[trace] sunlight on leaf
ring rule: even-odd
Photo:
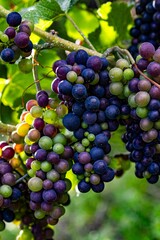
[[[107,20],[108,19],[108,15],[112,8],[111,7],[111,2],[108,2],[108,3],[101,5],[101,6],[97,11],[98,15],[102,18],[101,19]]]
[[[94,14],[88,12],[88,11],[81,9],[77,8],[79,7],[73,7],[69,14],[70,16],[75,22],[83,33],[87,36],[88,36],[88,34],[94,31],[99,25],[98,20]],[[68,36],[76,40],[77,39],[83,39],[82,37],[77,31],[70,21],[67,18],[66,25],[65,23],[67,30]]]

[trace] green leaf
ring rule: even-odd
[[[83,9],[81,9],[76,6],[74,6],[70,12],[69,14],[70,16],[76,24],[86,37],[88,36],[88,34],[96,30],[96,29],[99,25],[99,24],[98,20],[94,14]],[[65,26],[66,26],[68,36],[75,40],[80,39],[84,40],[83,39],[79,32],[77,31],[71,22],[67,19]]]
[[[77,2],[79,1],[77,0],[56,0],[56,1],[59,5],[62,11],[66,12]]]
[[[110,6],[112,6],[111,10],[108,15],[108,23],[111,27],[112,25],[114,29],[117,33],[118,34],[118,38],[116,38],[120,41],[127,39],[129,37],[128,30],[129,24],[132,24],[132,19],[130,11],[132,7],[130,4],[130,6],[123,2],[115,2]]]
[[[114,132],[113,132],[111,137],[109,141],[109,142],[111,145],[111,153],[110,151],[109,156],[114,157],[115,155],[126,154],[127,152],[124,142],[121,139],[121,138],[125,131],[125,128],[124,127],[120,127]]]
[[[22,10],[21,13],[23,18],[31,21],[35,23],[38,23],[40,19],[49,20],[53,19],[63,13],[60,7],[56,1],[54,0],[41,0],[33,6]]]

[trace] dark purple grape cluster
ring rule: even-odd
[[[27,21],[22,21],[22,19],[21,15],[17,12],[12,12],[7,15],[7,16],[6,20],[9,26],[3,31],[5,32],[0,32],[0,41],[1,45],[0,54],[1,59],[5,62],[14,63],[21,56],[25,58],[26,57],[30,56],[33,48],[33,44],[31,40],[30,39],[31,32],[33,29],[33,25],[31,22]]]
[[[124,97],[120,98],[116,95],[122,95],[123,87],[122,83],[118,82],[112,84],[112,90],[110,87],[112,81],[110,77],[116,74],[116,78],[120,78],[123,71],[118,68],[114,69],[116,73],[107,70],[108,62],[106,58],[101,58],[97,56],[90,56],[83,50],[79,50],[76,52],[72,52],[67,56],[66,60],[57,60],[53,65],[53,70],[57,75],[51,85],[52,90],[56,93],[61,101],[68,106],[69,112],[63,118],[63,124],[68,130],[72,132],[75,138],[74,151],[74,163],[72,169],[73,173],[76,174],[79,181],[78,188],[80,192],[87,192],[91,189],[95,192],[101,192],[104,188],[104,183],[112,180],[116,174],[116,170],[113,170],[109,164],[109,160],[107,156],[111,151],[111,147],[109,142],[112,132],[117,130],[120,124],[124,125],[128,118],[129,117],[130,109]]]
[[[130,94],[128,98],[128,103],[131,108],[130,114],[132,118],[132,122],[127,126],[127,132],[123,135],[123,140],[126,144],[126,148],[130,153],[130,160],[136,164],[136,176],[140,178],[146,178],[149,183],[155,183],[158,181],[160,173],[160,163],[159,159],[160,155],[160,148],[159,150],[160,142],[160,110],[160,86],[157,82],[159,83],[160,71],[159,72],[160,67],[159,58],[160,56],[159,47],[156,51],[152,44],[148,42],[145,42],[140,45],[139,50],[140,57],[137,61],[137,65],[141,72],[135,77],[128,82],[128,87],[130,91]]]
[[[132,38],[131,45],[128,50],[129,50],[135,59],[138,54],[138,48],[139,44],[145,42],[149,42],[153,44],[155,48],[158,48],[160,40],[159,34],[160,30],[160,18],[159,5],[159,1],[147,0],[139,0],[135,7],[136,14],[136,18],[134,20],[134,25],[135,26],[130,29],[130,34]]]

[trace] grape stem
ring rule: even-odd
[[[80,29],[73,19],[66,13],[65,14],[67,18],[72,24],[74,27],[80,34],[83,38],[84,40],[92,50],[96,51],[96,50],[92,44],[89,40]]]
[[[103,57],[106,57],[110,55],[111,54],[113,54],[118,52],[120,55],[121,56],[124,58],[126,58],[126,56],[132,65],[136,64],[135,63],[135,60],[134,59],[130,53],[127,49],[123,49],[117,46],[113,46],[115,47],[108,48],[103,54]]]
[[[28,174],[26,174],[24,175],[18,179],[17,179],[15,184],[16,184],[23,181],[24,179],[28,177]]]
[[[10,135],[12,132],[16,130],[16,127],[13,125],[7,124],[3,124],[5,123],[0,122],[0,133],[6,135]]]
[[[146,79],[152,83],[154,85],[159,88],[160,88],[160,84],[159,84],[153,80],[151,79],[147,76],[138,68],[136,64],[133,64],[134,67],[135,65],[135,67],[140,74]]]
[[[32,73],[33,71],[34,84],[35,82],[37,92],[41,90],[41,87],[40,82],[38,78],[38,64],[37,59],[38,53],[35,49],[33,52],[33,56],[32,60],[33,66]]]

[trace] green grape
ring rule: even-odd
[[[35,171],[42,169],[41,168],[41,163],[39,161],[35,160],[31,163],[31,169]]]
[[[43,210],[39,209],[35,211],[34,214],[35,218],[38,219],[43,219],[45,216],[45,212]]]
[[[81,124],[82,128],[86,129],[88,126],[85,122],[82,122]]]
[[[135,95],[133,92],[128,98],[128,104],[129,104],[131,108],[133,108],[137,107],[137,105],[135,101]]]
[[[0,40],[4,43],[8,42],[9,41],[9,37],[5,34],[1,34],[0,36]]]
[[[40,191],[43,187],[43,182],[40,178],[36,177],[32,177],[34,178],[29,179],[28,183],[28,187],[31,191],[36,192]]]
[[[123,84],[120,82],[114,82],[110,84],[109,89],[111,93],[112,94],[118,96],[116,95],[121,95],[123,92]]]
[[[99,76],[96,72],[94,80],[89,84],[91,85],[96,85],[99,81]]]
[[[132,69],[128,68],[129,69],[125,69],[123,72],[123,76],[124,80],[128,81],[132,79],[134,76],[134,71]]]
[[[154,128],[158,130],[160,130],[160,120],[156,121],[154,124]]]
[[[41,148],[45,150],[50,150],[52,147],[52,139],[50,137],[46,136],[43,136],[39,139],[38,143],[40,147]]]
[[[52,164],[50,162],[44,161],[41,163],[41,170],[45,172],[49,172],[52,168]]]
[[[104,130],[108,129],[108,125],[105,121],[104,123],[101,123],[100,125],[102,129],[103,130]]]
[[[123,78],[123,73],[122,69],[118,68],[119,67],[116,67],[112,68],[109,72],[109,76],[112,82],[118,82],[122,80]]]
[[[17,240],[33,240],[33,235],[31,231],[27,228],[26,228],[22,230],[20,230],[19,234],[16,239]]]
[[[65,135],[61,133],[58,133],[53,139],[53,144],[60,143],[63,145],[66,145],[67,143],[67,139]]]
[[[131,91],[129,89],[128,85],[125,85],[123,91],[124,96],[127,98],[128,98],[131,93]]]
[[[51,110],[46,110],[43,115],[44,119],[45,122],[49,124],[54,124],[57,119],[57,115],[55,111]]]
[[[32,116],[32,117],[36,118],[41,117],[43,113],[43,109],[39,106],[32,106],[30,110],[30,112]]]
[[[12,194],[12,189],[9,185],[3,184],[5,185],[0,186],[0,194],[5,198],[9,198]]]
[[[62,154],[64,151],[64,145],[60,143],[55,143],[53,147],[53,151],[58,154]]]
[[[69,71],[66,76],[66,78],[69,82],[74,83],[77,79],[77,73],[73,71]]]
[[[36,173],[33,169],[29,169],[27,172],[29,176],[30,177],[34,177]]]
[[[91,140],[91,142],[95,140],[95,135],[91,133],[87,136],[87,137],[90,142]]]
[[[129,68],[129,62],[125,59],[118,59],[116,63],[116,67],[117,67],[123,70],[123,69],[128,68]]]
[[[87,138],[83,138],[85,139],[82,139],[82,144],[84,147],[88,147],[90,143],[90,142]]]
[[[148,109],[144,107],[137,107],[136,109],[136,113],[138,117],[142,118],[146,118],[148,114]]]
[[[32,60],[30,59],[21,59],[21,60],[18,64],[18,66],[21,72],[25,73],[26,74],[31,72],[32,71],[33,63],[32,65]]]

